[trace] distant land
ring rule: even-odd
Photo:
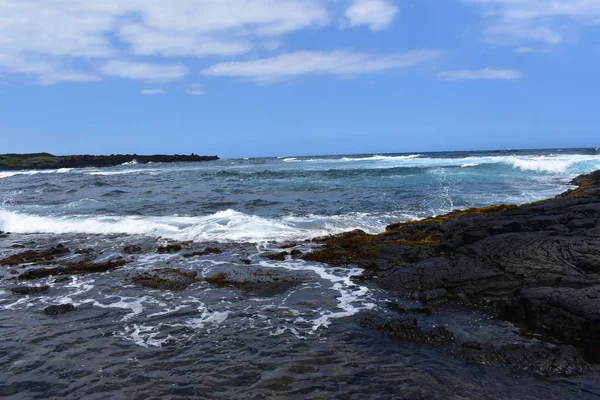
[[[142,164],[151,162],[158,163],[189,162],[202,162],[219,160],[219,156],[200,156],[193,153],[190,155],[139,155],[135,154],[103,155],[79,155],[57,156],[47,153],[33,153],[29,154],[0,154],[0,170],[45,169],[75,168],[96,167],[109,167],[121,165],[127,163],[138,163]]]

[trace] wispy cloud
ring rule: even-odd
[[[435,59],[440,55],[440,51],[430,50],[425,50],[389,55],[380,55],[339,50],[334,52],[307,51],[284,54],[275,57],[243,62],[228,62],[215,65],[202,71],[202,75],[217,76],[225,76],[251,79],[258,83],[271,83],[282,79],[312,74],[347,76],[411,67]]]
[[[400,8],[391,1],[387,0],[353,0],[349,7],[346,10],[345,15],[349,22],[350,26],[368,25],[371,30],[376,31],[382,30],[389,27],[400,10]]]
[[[524,75],[520,72],[513,69],[504,69],[487,67],[487,68],[470,70],[463,70],[447,71],[437,74],[437,78],[444,81],[469,80],[511,80],[520,79]]]
[[[219,55],[229,56],[244,53],[267,42],[273,43],[286,34],[304,29],[324,26],[330,23],[332,8],[327,0],[115,0],[90,1],[0,0],[0,49],[3,55],[14,57],[27,57],[34,55],[48,65],[57,66],[69,64],[93,68],[109,60],[134,59],[139,56],[152,56],[167,57]],[[39,73],[30,68],[27,73],[35,79],[49,83],[64,80],[79,81],[97,79],[98,75],[76,70],[51,76],[44,70]],[[6,74],[22,74],[23,64],[4,63],[1,70]],[[112,63],[106,69],[110,75],[138,78],[137,74],[116,73]]]
[[[542,0],[463,0],[469,3],[475,4],[481,7],[485,17],[489,20],[489,24],[485,31],[485,36],[488,41],[511,44],[526,41],[540,42],[550,45],[556,45],[562,43],[564,39],[564,31],[595,23],[600,17],[600,0],[562,0],[558,1]]]
[[[550,49],[546,48],[538,48],[524,47],[520,47],[515,49],[514,48],[514,53],[519,54],[541,53],[550,53],[551,51]]]
[[[161,89],[145,89],[140,92],[143,95],[150,96],[157,95],[161,95],[166,93],[166,91]]]
[[[165,65],[127,61],[114,60],[107,63],[101,68],[101,72],[106,75],[113,77],[127,78],[147,81],[160,82],[167,82],[181,79],[189,73],[188,68],[181,64],[171,64]]]
[[[199,96],[197,95],[202,95],[206,94],[206,92],[203,86],[204,85],[198,84],[191,84],[186,91],[187,94],[192,95]]]

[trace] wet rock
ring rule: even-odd
[[[431,302],[444,300],[446,299],[448,295],[448,291],[443,288],[439,288],[437,289],[422,292],[418,294],[419,301],[424,302]]]
[[[121,259],[116,259],[101,263],[85,262],[70,263],[65,266],[50,268],[43,268],[29,269],[18,276],[18,280],[28,280],[44,278],[49,276],[66,275],[77,275],[91,273],[97,273],[110,271],[120,267],[126,264],[126,261]]]
[[[25,245],[21,244],[14,244],[9,247],[13,248],[25,248]]]
[[[286,243],[279,246],[280,249],[287,249],[295,247],[299,244],[296,243]]]
[[[153,289],[174,290],[184,290],[192,284],[198,281],[196,272],[184,272],[178,269],[170,268],[165,268],[161,269],[156,269],[149,273],[145,273],[134,277],[132,280],[135,284]]]
[[[0,260],[0,265],[11,266],[32,263],[47,263],[55,260],[55,258],[69,254],[70,250],[60,243],[59,245],[45,250],[30,250],[4,258],[5,259]]]
[[[189,243],[174,243],[176,244],[171,244],[164,246],[162,246],[157,249],[157,253],[173,253],[178,252],[182,250],[186,250],[191,249],[191,244]]]
[[[453,340],[453,334],[444,327],[437,327],[427,331],[418,327],[416,319],[412,318],[404,319],[385,319],[375,314],[366,313],[359,316],[359,323],[361,327],[379,330],[390,336],[428,345],[440,344],[449,342]]]
[[[400,307],[397,303],[389,302],[388,301],[387,306],[387,307],[396,311],[402,314],[411,313],[429,315],[433,314],[431,309],[427,307],[419,308],[406,308]]]
[[[45,285],[41,286],[32,286],[34,287],[26,286],[20,286],[14,287],[10,289],[12,293],[22,295],[32,295],[39,294],[47,292],[50,288],[49,286]]]
[[[96,252],[94,249],[90,248],[84,248],[80,249],[77,249],[74,253],[74,254],[83,255],[88,255],[92,254]]]
[[[50,306],[45,308],[44,310],[44,314],[54,316],[63,314],[74,311],[76,308],[73,304],[67,303],[66,304],[56,305]]]
[[[301,250],[295,249],[290,252],[290,255],[295,258],[302,256],[303,252]]]
[[[189,258],[191,257],[209,255],[222,254],[222,250],[218,248],[207,247],[204,251],[189,253],[183,254],[183,257]]]
[[[286,257],[291,253],[289,253],[285,251],[283,252],[277,253],[273,253],[264,255],[265,258],[276,261],[285,261]]]
[[[127,254],[139,254],[143,252],[143,250],[141,246],[137,245],[128,245],[123,248],[123,252]]]
[[[252,264],[252,261],[249,259],[241,259],[240,261],[244,264],[248,265]]]
[[[590,360],[600,361],[600,316],[600,171],[577,178],[572,182],[580,187],[555,198],[522,206],[500,205],[451,212],[445,215],[390,225],[378,236],[355,231],[319,239],[322,247],[303,255],[302,259],[336,265],[356,265],[369,270],[379,286],[401,296],[414,297],[426,302],[450,301],[473,306],[486,311],[492,310],[503,319],[517,322],[529,332],[545,335],[583,349]],[[370,276],[363,273],[365,280]]]
[[[481,364],[501,366],[513,373],[521,373],[525,372],[545,376],[559,375],[566,376],[571,376],[584,373],[590,370],[590,365],[579,355],[573,346],[557,346],[549,344],[539,343],[531,345],[513,344],[498,346],[491,344],[484,344],[477,342],[468,342],[453,350],[455,356],[466,361]]]
[[[217,287],[231,287],[243,290],[246,294],[268,297],[283,293],[292,288],[300,284],[304,281],[301,277],[283,271],[271,270],[264,270],[259,268],[235,272],[222,272],[206,278],[205,281],[210,284]]]

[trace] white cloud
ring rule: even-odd
[[[47,85],[68,81],[75,82],[88,82],[101,80],[99,76],[91,73],[75,72],[67,65],[63,65],[47,58],[31,57],[25,57],[18,55],[4,54],[0,53],[0,72],[5,71],[15,74],[31,75],[37,78],[33,81],[38,84]]]
[[[206,92],[203,86],[204,85],[198,84],[191,84],[186,91],[189,95],[196,95],[194,96],[202,95],[206,94]]]
[[[582,26],[595,23],[600,17],[600,0],[562,0],[558,1],[544,0],[464,0],[467,2],[481,6],[486,17],[490,20],[490,24],[485,31],[487,41],[511,44],[526,41],[540,42],[550,45],[556,45],[564,42],[564,32]]]
[[[487,68],[472,70],[463,70],[447,71],[437,74],[438,79],[445,81],[466,80],[513,80],[521,78],[523,74],[517,70],[494,68],[489,67]]]
[[[348,76],[359,74],[409,67],[429,61],[438,57],[440,52],[433,50],[424,50],[384,56],[365,53],[360,53],[343,50],[333,51],[334,52],[306,51],[285,54],[270,58],[244,62],[228,62],[215,65],[202,71],[202,74],[212,76],[227,76],[251,79],[259,83],[269,83],[287,78],[311,74],[324,74]]]
[[[104,64],[101,68],[101,72],[108,76],[158,82],[167,82],[177,80],[186,76],[189,72],[188,68],[181,64],[171,64],[165,65],[127,61],[114,60]]]
[[[130,59],[135,55],[152,55],[168,57],[182,56],[229,55],[239,54],[261,45],[266,41],[275,43],[282,35],[299,30],[327,25],[331,18],[327,0],[71,0],[0,0],[0,51],[4,56],[19,57],[34,57],[52,65],[68,64],[92,66],[100,64],[97,60],[116,60],[125,57]],[[53,79],[85,80],[93,75],[75,71],[69,74],[56,75]],[[4,73],[22,73],[20,67],[3,64]],[[50,82],[49,75],[44,71],[35,78]]]
[[[382,30],[389,27],[400,10],[401,9],[389,0],[353,0],[351,4],[344,14],[348,19],[351,26],[368,25],[372,31],[377,31]]]
[[[167,92],[161,89],[145,89],[140,92],[143,95],[150,96],[157,95],[161,95],[166,93]]]
[[[550,53],[551,51],[550,49],[544,48],[538,48],[524,47],[520,47],[515,49],[514,48],[514,53],[519,54],[541,53]]]

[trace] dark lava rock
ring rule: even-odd
[[[187,243],[174,243],[176,244],[171,244],[164,246],[162,246],[157,249],[157,253],[173,253],[178,252],[182,250],[186,250],[191,249],[191,244]]]
[[[590,365],[579,355],[573,346],[558,346],[540,343],[531,345],[513,344],[498,346],[476,342],[468,342],[453,350],[455,356],[469,362],[481,364],[501,366],[513,373],[519,373],[526,372],[544,376],[560,375],[565,376],[571,376],[584,373],[590,370]]]
[[[39,294],[47,292],[50,288],[49,286],[45,285],[41,286],[33,287],[23,286],[19,286],[11,288],[12,293],[22,295],[32,295]]]
[[[295,249],[290,252],[290,255],[295,258],[302,256],[303,252],[301,250]]]
[[[390,225],[380,235],[371,235],[358,231],[318,239],[322,246],[315,251],[304,255],[302,259],[337,265],[354,264],[372,272],[379,286],[398,295],[416,298],[429,302],[450,301],[473,306],[486,311],[494,311],[496,316],[519,324],[531,332],[553,337],[561,342],[582,348],[589,359],[600,361],[600,255],[600,171],[576,178],[572,183],[579,187],[555,198],[521,206],[499,205],[453,212],[445,215]]]
[[[446,343],[453,340],[453,334],[444,327],[437,327],[427,331],[418,327],[416,319],[412,318],[404,319],[386,319],[374,314],[366,313],[359,316],[359,323],[361,327],[380,330],[389,336],[403,339],[419,343],[432,345]]]
[[[141,286],[155,289],[174,290],[184,290],[193,283],[198,281],[196,272],[184,272],[178,269],[170,268],[164,268],[162,269],[155,269],[150,273],[146,273],[136,276],[132,279],[134,283]]]
[[[287,249],[292,248],[297,246],[297,243],[286,243],[279,246],[280,249]]]
[[[47,316],[48,315],[54,316],[63,314],[74,311],[76,308],[75,306],[69,303],[65,303],[67,304],[55,305],[44,308],[44,312]]]
[[[243,290],[245,293],[260,296],[268,297],[283,293],[292,288],[300,284],[304,281],[301,277],[291,274],[286,271],[266,270],[259,268],[254,269],[250,269],[242,271],[226,273],[222,272],[206,278],[205,281],[214,286],[219,287],[232,287]]]
[[[387,306],[387,307],[396,311],[402,314],[410,313],[421,314],[429,315],[433,313],[431,309],[427,307],[421,308],[406,308],[400,307],[397,303],[389,302],[388,301]]]
[[[125,260],[119,259],[121,260],[112,260],[105,262],[98,263],[86,262],[70,263],[65,266],[50,268],[45,268],[29,269],[22,273],[18,278],[20,280],[29,280],[43,278],[50,276],[63,275],[77,275],[91,273],[107,272],[127,264]]]
[[[249,259],[241,259],[240,261],[244,264],[248,265],[252,264],[252,261]]]
[[[219,160],[219,156],[201,156],[193,153],[190,155],[145,155],[129,154],[107,155],[80,155],[56,156],[49,153],[33,153],[29,154],[2,154],[0,161],[0,170],[41,169],[75,168],[96,167],[108,167],[117,166],[134,161],[142,164],[151,162],[160,163],[187,162],[202,162]]]
[[[52,248],[44,250],[30,250],[4,258],[5,259],[0,260],[0,265],[5,265],[7,266],[31,263],[47,263],[56,259],[56,257],[63,256],[70,253],[70,250],[63,245],[60,244]]]
[[[285,251],[283,252],[277,253],[273,253],[264,255],[265,258],[276,261],[285,261],[286,257],[291,253],[289,253]]]
[[[141,246],[137,245],[128,245],[123,248],[123,252],[127,253],[128,254],[138,254],[142,253],[143,250]]]
[[[183,254],[183,257],[189,258],[191,257],[208,255],[221,254],[222,254],[222,250],[215,248],[207,247],[204,251],[196,252],[189,253]]]

